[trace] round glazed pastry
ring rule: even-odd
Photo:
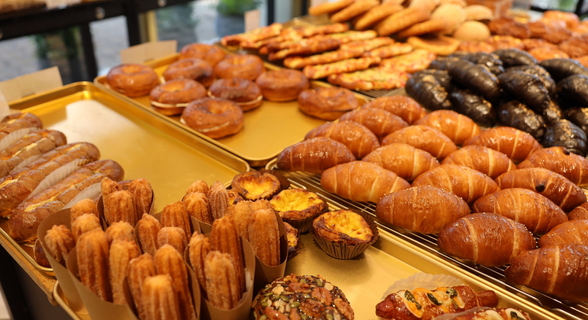
[[[237,133],[242,129],[244,122],[243,112],[239,106],[231,101],[222,99],[204,98],[192,102],[184,110],[181,117],[181,121],[191,128],[211,138],[216,139]]]
[[[200,43],[195,43],[184,46],[180,52],[180,59],[195,58],[204,60],[214,67],[217,63],[224,59],[226,54],[222,49],[216,46]]]
[[[263,96],[259,87],[255,82],[244,79],[235,78],[231,79],[219,79],[213,82],[211,86],[209,87],[208,96],[212,98],[219,98],[233,101],[240,106],[243,111],[248,111],[257,108],[262,104]]]
[[[164,72],[163,76],[166,81],[169,81],[175,79],[191,79],[196,81],[207,87],[211,85],[214,80],[214,76],[212,66],[207,62],[201,59],[191,58],[183,59],[171,64]]]
[[[283,278],[279,278],[264,287],[258,294],[254,300],[252,306],[255,319],[261,319],[265,316],[268,319],[329,319],[350,320],[354,319],[354,312],[344,293],[336,286],[319,276],[313,276],[307,275],[299,276],[292,274]],[[285,305],[289,307],[282,307]]]
[[[358,108],[358,101],[354,94],[348,89],[332,87],[319,87],[303,91],[298,97],[299,108],[305,113],[316,118],[327,120],[336,120],[346,112]]]
[[[106,78],[106,82],[112,89],[129,97],[138,97],[148,95],[154,87],[155,87],[160,83],[157,75],[152,68],[139,64],[122,64],[111,69]]]
[[[302,91],[309,88],[309,83],[307,78],[300,71],[296,70],[281,69],[279,70],[272,70],[261,74],[256,81],[262,92],[265,99],[272,101],[281,102],[295,100]]]
[[[241,78],[253,81],[262,73],[266,71],[261,58],[253,55],[230,55],[218,63],[214,68],[214,72],[218,78]]]
[[[192,101],[206,97],[206,89],[199,83],[190,79],[175,79],[177,80],[172,80],[158,86],[151,91],[150,98],[152,107],[157,111],[168,116],[181,114],[188,105]]]

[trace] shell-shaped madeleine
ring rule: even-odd
[[[212,216],[213,220],[219,219],[225,215],[227,210],[229,206],[229,196],[227,191],[223,184],[217,181],[210,187],[208,194],[209,210]]]
[[[153,190],[151,185],[146,179],[140,178],[132,181],[129,186],[128,191],[133,195],[133,199],[135,204],[135,209],[138,216],[142,215],[144,213],[150,213],[150,210],[153,198]]]
[[[188,272],[181,253],[171,246],[169,245],[165,245],[157,250],[154,258],[157,274],[169,274],[173,281],[173,287],[177,294],[180,308],[180,312],[182,316],[180,319],[193,319],[195,316],[190,289],[188,286]]]
[[[208,199],[204,193],[198,192],[193,192],[186,195],[182,200],[184,203],[189,215],[195,218],[199,221],[206,222],[204,223],[212,224],[213,220],[209,210],[209,206]]]
[[[187,244],[187,238],[185,233],[183,229],[178,227],[164,227],[159,230],[157,237],[157,243],[158,249],[164,245],[170,245],[175,248],[178,252],[183,253]]]
[[[134,228],[127,222],[123,221],[119,221],[112,224],[106,229],[106,233],[109,243],[111,243],[116,240],[135,241]]]
[[[143,251],[154,256],[157,249],[157,236],[161,228],[161,224],[157,219],[152,216],[148,214],[143,214],[143,216],[136,226],[138,234],[139,242]]]
[[[47,246],[48,254],[51,254],[59,263],[64,264],[69,253],[75,245],[75,241],[71,231],[64,225],[55,225],[50,229],[48,230],[44,238],[46,246]]]
[[[201,287],[206,291],[206,280],[204,268],[204,262],[207,255],[211,250],[210,242],[208,238],[201,234],[194,234],[190,240],[189,249],[189,257],[190,263],[195,272],[197,278],[199,282]]]
[[[214,221],[212,228],[210,240],[211,244],[211,250],[229,254],[230,255],[237,273],[241,288],[241,292],[245,291],[245,282],[244,261],[241,239],[230,217],[226,216]]]
[[[105,232],[99,229],[85,233],[79,238],[76,247],[77,258],[80,275],[80,279],[83,284],[103,300],[112,302],[112,294],[109,276],[109,245]]]
[[[144,281],[141,296],[142,307],[138,309],[144,311],[144,318],[140,319],[151,320],[176,319],[185,319],[180,310],[178,298],[173,288],[173,281],[171,277],[167,275],[159,275],[151,277],[147,277]]]
[[[72,227],[72,232],[75,242],[82,234],[95,229],[101,229],[101,225],[98,217],[91,213],[87,213],[89,214],[84,214],[80,216],[73,222]]]
[[[139,319],[146,319],[144,309],[143,311],[142,296],[142,287],[146,278],[157,275],[153,258],[150,254],[146,253],[138,257],[133,259],[129,263],[127,277],[130,290],[139,314]]]
[[[164,227],[178,227],[183,229],[187,237],[191,237],[191,231],[189,215],[186,207],[183,202],[179,201],[165,206],[162,212],[161,217],[161,225]]]
[[[118,304],[123,304],[127,303],[124,293],[123,286],[123,281],[127,274],[129,262],[133,259],[139,257],[141,253],[139,248],[135,242],[120,240],[115,240],[111,245],[109,255],[109,271],[113,297],[113,303]]]

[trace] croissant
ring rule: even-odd
[[[588,202],[586,202],[582,204],[573,209],[568,215],[569,220],[586,219],[588,219]]]
[[[396,95],[394,96],[384,97],[378,98],[363,106],[362,108],[376,108],[385,110],[398,116],[408,123],[412,124],[423,117],[427,115],[427,111],[417,102],[408,96]]]
[[[360,161],[355,161],[349,163],[341,164],[324,171],[321,176],[321,186],[328,192],[334,193],[346,199],[357,201],[365,201],[376,202],[384,195],[392,192],[408,188],[411,184],[399,177],[393,172],[384,169],[373,163]]]
[[[293,145],[286,148],[279,154],[277,161],[278,169],[286,171],[302,171],[312,173],[319,173],[338,164],[350,162],[356,160],[354,155],[343,143],[324,137],[316,137]]]
[[[560,246],[568,244],[580,244],[588,246],[588,220],[573,220],[565,222],[555,227],[545,234],[539,239],[539,247],[556,246]]]
[[[440,160],[442,160],[451,153],[457,150],[457,146],[453,143],[454,142],[438,130],[424,125],[415,125],[397,131],[387,136],[382,140],[382,144],[386,145],[394,143],[405,143],[428,152],[432,155]]]
[[[471,145],[482,145],[505,154],[512,160],[516,162],[522,162],[530,154],[542,148],[540,144],[528,133],[509,127],[496,127],[484,131],[475,137],[468,140],[464,143],[464,146]]]
[[[538,234],[544,234],[556,226],[569,220],[563,210],[547,198],[537,193],[527,189],[519,188],[511,188],[502,190],[492,194],[484,196],[476,201],[473,206],[473,212],[492,212],[503,216],[525,225],[529,231]]]
[[[552,147],[536,151],[530,155],[522,162],[518,166],[519,169],[536,167],[544,168],[557,173],[567,178],[578,186],[584,186],[588,185],[588,159],[571,152],[564,147]]]
[[[475,201],[481,197],[495,192],[500,190],[497,184],[489,177],[475,170],[464,166],[448,164],[444,164],[421,175],[413,182],[413,186],[431,185],[452,193],[462,198],[470,205]]]
[[[523,252],[513,260],[509,268],[505,270],[506,278],[516,284],[524,285],[539,291],[557,296],[561,298],[572,300],[581,300],[586,301],[588,297],[588,271],[588,247],[583,245],[575,244],[569,244],[562,246],[550,246],[538,249]]]
[[[313,129],[305,136],[305,140],[323,136],[340,142],[349,148],[356,158],[360,159],[380,146],[379,140],[369,129],[362,125],[351,121],[341,121],[336,123],[326,123]]]
[[[481,131],[479,126],[471,119],[454,111],[448,110],[436,110],[419,120],[414,124],[421,125],[425,125],[437,129],[447,136],[456,144],[462,145],[467,140],[478,135]]]
[[[478,213],[466,216],[446,225],[438,236],[438,243],[439,247],[442,251],[459,258],[490,267],[506,265],[512,261],[520,252],[528,250],[534,249],[536,244],[533,236],[524,225],[503,216],[491,213]]]
[[[427,152],[407,144],[399,143],[395,143],[378,148],[362,159],[362,161],[374,163],[387,170],[394,172],[400,177],[406,180],[411,181],[423,173],[440,165],[437,159]]]
[[[430,234],[435,234],[442,230],[445,225],[459,218],[470,214],[470,210],[466,202],[457,196],[441,189],[430,186],[421,186],[407,189],[392,193],[383,197],[377,204],[376,209],[376,214],[378,218],[388,223],[413,231]]]
[[[493,179],[506,172],[517,169],[515,165],[505,154],[483,146],[473,145],[468,145],[452,153],[446,158],[443,160],[442,164],[449,164],[462,165],[473,169],[483,173]]]
[[[408,124],[401,118],[389,112],[382,109],[372,108],[365,108],[346,113],[340,117],[340,121],[349,120],[363,125],[375,134],[380,140],[389,134],[408,126]]]
[[[523,188],[538,192],[553,202],[560,207],[566,212],[570,211],[579,205],[587,201],[586,196],[580,187],[577,186],[566,178],[558,174],[543,168],[529,168],[525,169],[520,169],[508,172],[503,174],[496,179],[498,186],[503,189],[514,188]]]

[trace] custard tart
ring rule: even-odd
[[[275,211],[278,212],[284,221],[289,223],[294,227],[301,233],[309,232],[312,227],[312,220],[327,209],[327,204],[316,194],[303,189],[285,189],[273,198],[270,202]]]
[[[281,183],[277,177],[269,173],[262,173],[255,171],[251,171],[236,175],[233,179],[231,186],[233,190],[237,192],[243,199],[255,201],[262,199],[270,199],[281,190]]]
[[[324,252],[333,257],[340,259],[350,259],[364,252],[371,244],[377,240],[378,232],[374,222],[368,215],[358,213],[348,210],[339,210],[325,213],[313,220],[313,235],[316,242]]]

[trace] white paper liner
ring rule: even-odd
[[[434,318],[436,320],[451,320],[463,315],[474,313],[479,311],[483,311],[492,308],[484,307],[477,307],[470,309],[457,313],[449,313],[443,314]],[[525,317],[521,318],[524,319],[524,318]]]
[[[101,192],[101,183],[96,183],[86,188],[71,200],[63,209],[66,209],[70,208],[77,203],[85,199],[93,199],[97,197]]]
[[[60,167],[51,173],[45,178],[39,184],[27,198],[28,199],[44,191],[58,183],[64,179],[69,175],[75,171],[88,160],[82,159],[76,159]]]
[[[28,165],[42,157],[42,154],[38,154],[40,155],[36,155],[29,157],[30,158],[24,160],[12,169],[14,170],[18,170]]]
[[[415,274],[403,279],[397,281],[390,286],[382,296],[381,300],[383,300],[390,294],[403,290],[414,290],[418,288],[433,289],[440,287],[450,287],[462,285],[464,284],[462,280],[448,275],[441,274],[437,274],[415,273]]]
[[[5,137],[1,140],[0,141],[0,151],[5,150],[23,137],[31,132],[36,131],[36,128],[23,128],[12,132]]]

